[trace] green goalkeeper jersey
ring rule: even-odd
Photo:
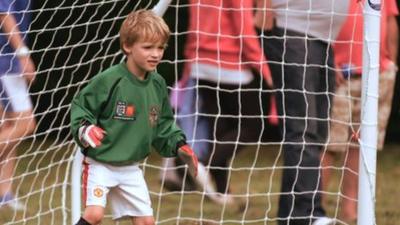
[[[88,84],[73,100],[71,106],[71,127],[74,138],[78,144],[82,147],[84,154],[97,161],[114,165],[125,165],[142,160],[149,154],[152,147],[164,157],[169,157],[176,156],[177,146],[179,142],[185,141],[185,137],[183,133],[175,124],[172,111],[168,99],[168,95],[165,80],[158,74],[154,72],[148,73],[145,80],[140,80],[128,71],[125,62],[112,67],[97,75]],[[93,124],[98,126],[105,130],[106,134],[102,141],[102,145],[94,149],[90,147],[84,148],[79,140],[78,129],[85,124]]]

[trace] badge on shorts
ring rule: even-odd
[[[100,187],[96,187],[93,191],[93,195],[98,198],[104,197],[103,196],[104,192]]]
[[[133,104],[129,104],[125,102],[121,101],[118,101],[115,108],[115,114],[113,118],[115,119],[126,120],[134,121],[136,119],[135,115],[136,111],[135,107]]]
[[[160,111],[158,106],[150,106],[149,117],[149,119],[151,127],[155,127],[157,125],[159,117],[159,111]]]

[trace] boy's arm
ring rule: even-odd
[[[167,98],[165,96],[162,107],[160,111],[159,119],[157,127],[157,133],[152,143],[153,146],[159,154],[165,157],[173,157],[177,156],[177,150],[180,146],[178,144],[186,141],[186,137],[181,130],[176,124],[174,120],[173,114]]]
[[[93,83],[90,83],[87,87],[82,90],[73,100],[71,104],[71,128],[73,136],[76,142],[80,147],[85,148],[89,147],[89,145],[92,147],[96,147],[101,144],[101,140],[104,136],[105,132],[100,127],[96,126],[97,122],[97,119],[101,112],[101,106],[106,100],[107,95],[104,92],[105,88],[94,87]]]
[[[165,90],[163,105],[161,111],[160,120],[157,129],[157,134],[152,144],[153,146],[159,154],[165,157],[173,157],[178,156],[184,163],[188,165],[189,169],[189,173],[193,176],[197,176],[197,167],[198,161],[197,157],[194,152],[186,142],[186,138],[182,131],[176,124],[173,115],[171,107],[169,103],[166,91]]]

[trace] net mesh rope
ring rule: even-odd
[[[97,73],[123,60],[123,55],[119,48],[118,30],[121,23],[129,12],[141,8],[152,8],[158,1],[127,1],[119,0],[77,1],[54,0],[50,1],[31,1],[31,8],[27,12],[32,18],[29,30],[26,34],[29,39],[28,44],[37,69],[36,82],[30,86],[30,93],[34,106],[34,110],[37,126],[33,134],[18,140],[18,145],[12,150],[17,152],[15,175],[12,179],[14,191],[18,200],[25,205],[26,211],[15,211],[5,207],[0,208],[0,224],[70,224],[70,172],[75,146],[69,128],[70,101],[87,83]],[[283,169],[282,159],[283,155],[282,146],[289,143],[281,141],[277,134],[277,127],[270,125],[266,122],[269,116],[267,107],[260,109],[261,114],[254,116],[228,114],[205,114],[195,108],[194,113],[175,116],[188,118],[211,117],[217,121],[221,118],[237,118],[239,132],[242,119],[254,117],[263,118],[262,131],[254,141],[244,143],[239,141],[239,135],[233,140],[226,142],[219,142],[214,131],[210,139],[188,139],[189,144],[200,141],[212,144],[214,152],[216,144],[232,144],[236,150],[241,145],[245,149],[234,155],[228,166],[229,176],[230,191],[237,204],[233,207],[227,204],[217,205],[208,198],[203,188],[191,189],[184,182],[183,190],[171,191],[165,188],[165,176],[159,176],[165,171],[183,167],[162,168],[162,158],[155,153],[141,163],[151,196],[154,216],[158,224],[274,224],[277,220],[278,200],[280,193],[280,180]],[[183,0],[176,0],[170,5],[164,17],[172,32],[168,47],[158,70],[166,78],[170,91],[175,81],[182,77],[183,65],[189,62],[183,55],[183,49],[188,21],[188,8],[194,6]],[[330,166],[339,181],[332,187],[323,193],[330,205],[328,211],[330,216],[337,218],[340,198],[344,197],[340,190],[344,168],[343,166]],[[212,89],[222,93],[237,92],[253,92],[258,93],[259,98],[250,100],[268,105],[262,97],[283,90],[261,88],[228,90],[218,85],[214,87],[200,84],[198,79],[196,85],[182,90],[194,90],[198,96],[198,88]],[[110,211],[108,210],[103,224],[111,223]],[[182,175],[182,180],[191,180],[185,171]],[[207,15],[199,15],[199,20],[204,20]],[[217,33],[207,35],[216,35],[220,38],[226,37]],[[235,10],[220,7],[216,7],[220,10]],[[327,64],[313,66],[327,68]],[[318,118],[304,118],[308,120],[318,120]],[[313,94],[303,90],[304,95]],[[273,64],[282,64],[282,62],[269,62]],[[130,224],[124,221],[116,224]],[[266,37],[262,41],[276,37]],[[242,99],[238,98],[240,108]],[[232,38],[244,38],[240,35]],[[305,62],[301,66],[310,66]],[[335,94],[326,92],[326,96]]]

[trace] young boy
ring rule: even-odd
[[[126,61],[110,68],[96,76],[78,95],[73,101],[71,107],[71,126],[74,138],[81,147],[85,156],[83,177],[84,197],[86,208],[83,216],[76,225],[91,225],[100,224],[103,217],[108,195],[112,206],[113,214],[113,219],[131,218],[132,224],[150,225],[155,224],[148,190],[142,172],[138,166],[138,162],[146,157],[150,152],[152,146],[164,157],[171,157],[179,155],[182,160],[189,165],[189,172],[196,177],[197,171],[197,158],[190,147],[186,144],[185,137],[181,130],[175,125],[173,115],[168,100],[166,84],[163,78],[154,71],[162,58],[170,32],[168,27],[162,19],[150,11],[140,10],[128,15],[120,30],[120,42],[121,48],[126,56]]]

